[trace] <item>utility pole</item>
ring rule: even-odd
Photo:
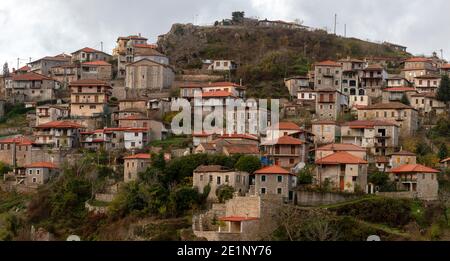
[[[442,61],[444,59],[443,54],[443,49],[440,49],[441,57]]]
[[[17,65],[16,70],[20,69],[19,68],[20,58],[17,58]]]
[[[335,14],[334,21],[334,34],[336,35],[337,20],[337,14]]]
[[[347,29],[346,24],[344,24],[344,37],[346,37]]]
[[[103,41],[101,41],[101,50],[103,53]]]

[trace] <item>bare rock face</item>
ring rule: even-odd
[[[36,231],[34,227],[32,227],[31,230],[31,240],[34,241],[54,241],[55,239],[54,235],[43,228],[40,228]]]

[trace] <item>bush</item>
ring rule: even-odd
[[[312,170],[314,167],[310,165],[306,165],[302,170],[301,169],[297,176],[298,178],[298,184],[303,185],[309,185],[313,183],[313,175]]]
[[[223,186],[219,186],[216,190],[216,195],[220,203],[223,203],[228,200],[233,198],[234,188],[230,186],[226,185],[221,185]]]
[[[258,157],[246,155],[241,157],[240,158],[235,165],[235,167],[237,170],[246,172],[250,174],[254,174],[253,173],[261,168],[261,163]]]

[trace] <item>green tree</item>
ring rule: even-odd
[[[446,159],[447,158],[449,154],[448,155],[448,150],[447,145],[443,143],[439,148],[439,152],[438,153],[440,160]]]
[[[235,192],[234,188],[228,185],[220,185],[216,190],[216,195],[219,200],[220,203],[223,203],[228,200],[233,198],[233,193]]]
[[[303,185],[309,185],[313,183],[313,172],[312,172],[314,167],[311,165],[307,165],[301,170],[300,170],[297,176],[298,178],[298,184]]]
[[[245,16],[245,12],[241,11],[235,11],[233,12],[232,13],[232,21],[235,23],[241,23],[243,20]]]
[[[261,163],[259,158],[255,156],[247,155],[245,155],[241,157],[240,158],[235,165],[235,168],[240,171],[244,171],[250,174],[254,174],[253,173],[261,168]]]
[[[406,94],[403,94],[403,95],[400,101],[402,103],[409,106],[411,105],[409,99]]]
[[[387,173],[378,171],[373,173],[368,176],[368,181],[376,186],[383,187],[387,185],[389,181],[389,176]]]
[[[443,75],[441,81],[440,85],[437,92],[437,99],[444,102],[449,102],[450,100],[450,79],[448,75]]]

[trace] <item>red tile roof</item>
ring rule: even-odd
[[[127,116],[123,118],[119,118],[119,121],[137,120],[149,120],[148,118],[141,115],[129,115],[131,116]]]
[[[445,163],[450,161],[450,157],[445,159],[439,162],[444,163]]]
[[[38,126],[35,128],[42,129],[54,128],[61,129],[80,129],[85,128],[84,126],[74,122],[68,121],[52,121],[54,122],[49,122]]]
[[[279,122],[279,123],[274,126],[269,129],[287,130],[302,131],[302,129],[296,124],[292,122]]]
[[[369,106],[363,109],[364,110],[369,110],[386,109],[413,109],[414,111],[414,108],[412,107],[399,102],[392,102],[388,103],[380,103]]]
[[[263,143],[262,145],[300,145],[304,144],[304,142],[298,139],[294,138],[290,136],[285,136],[281,137],[276,140],[268,141]]]
[[[439,173],[440,171],[434,169],[418,164],[410,164],[406,165],[403,165],[392,169],[388,172],[396,174],[401,173]]]
[[[253,217],[241,217],[235,216],[231,216],[229,217],[223,217],[219,218],[219,221],[238,222],[249,221],[251,221],[259,220],[259,218]]]
[[[394,87],[390,88],[387,88],[382,91],[391,92],[403,92],[416,91],[416,89],[411,87]]]
[[[450,69],[450,64],[443,64],[441,67],[441,69]]]
[[[401,150],[403,151],[392,153],[391,155],[407,156],[415,156],[417,155],[413,153],[405,150]]]
[[[93,86],[91,85],[97,86],[101,85],[102,86],[111,86],[105,81],[104,81],[93,79],[85,79],[76,81],[70,83],[70,86]]]
[[[35,162],[30,164],[29,164],[24,167],[27,168],[43,168],[52,169],[56,169],[58,168],[57,165],[54,164],[50,162]]]
[[[321,147],[316,150],[319,151],[365,151],[367,150],[359,146],[352,144],[343,144],[337,143],[335,144],[329,144]]]
[[[368,162],[349,153],[344,151],[341,151],[325,157],[316,161],[316,164],[327,165],[350,164],[368,164]]]
[[[134,47],[141,48],[145,48],[156,49],[157,47],[157,45],[153,44],[134,44]]]
[[[81,64],[84,66],[111,66],[111,64],[107,62],[103,61],[95,61],[91,62],[87,62]]]
[[[422,57],[415,57],[407,59],[406,58],[405,62],[431,62],[431,59]]]
[[[51,78],[34,72],[29,72],[25,74],[17,74],[13,75],[12,80],[15,81],[37,81],[48,80],[52,80]]]
[[[328,120],[320,120],[312,122],[312,125],[339,125],[336,121]]]
[[[30,71],[31,68],[28,66],[24,66],[18,69],[16,70],[19,71]]]
[[[17,136],[15,137],[5,138],[0,140],[0,144],[10,144],[15,143],[15,144],[24,146],[27,145],[32,145],[33,143],[34,142],[30,139],[26,137],[22,136]]]
[[[334,61],[328,60],[320,62],[319,62],[314,65],[317,66],[328,66],[335,67],[339,67],[343,66],[341,64]]]
[[[72,53],[73,54],[80,52],[91,53],[98,53],[102,51],[100,51],[92,48],[86,47],[84,48],[83,48],[79,50]]]
[[[203,133],[193,133],[192,136],[195,137],[208,137],[213,135],[214,134],[209,134],[205,132],[201,132]]]
[[[151,158],[151,155],[150,154],[146,154],[140,153],[142,154],[137,154],[125,157],[123,158],[126,159],[130,160],[133,159],[141,159],[146,160]]]
[[[256,174],[264,175],[271,174],[286,175],[290,175],[292,174],[288,171],[276,165],[271,166],[265,167],[253,173]]]
[[[231,92],[225,91],[211,91],[209,92],[203,92],[202,94],[202,98],[222,98],[231,97],[235,97]]]

